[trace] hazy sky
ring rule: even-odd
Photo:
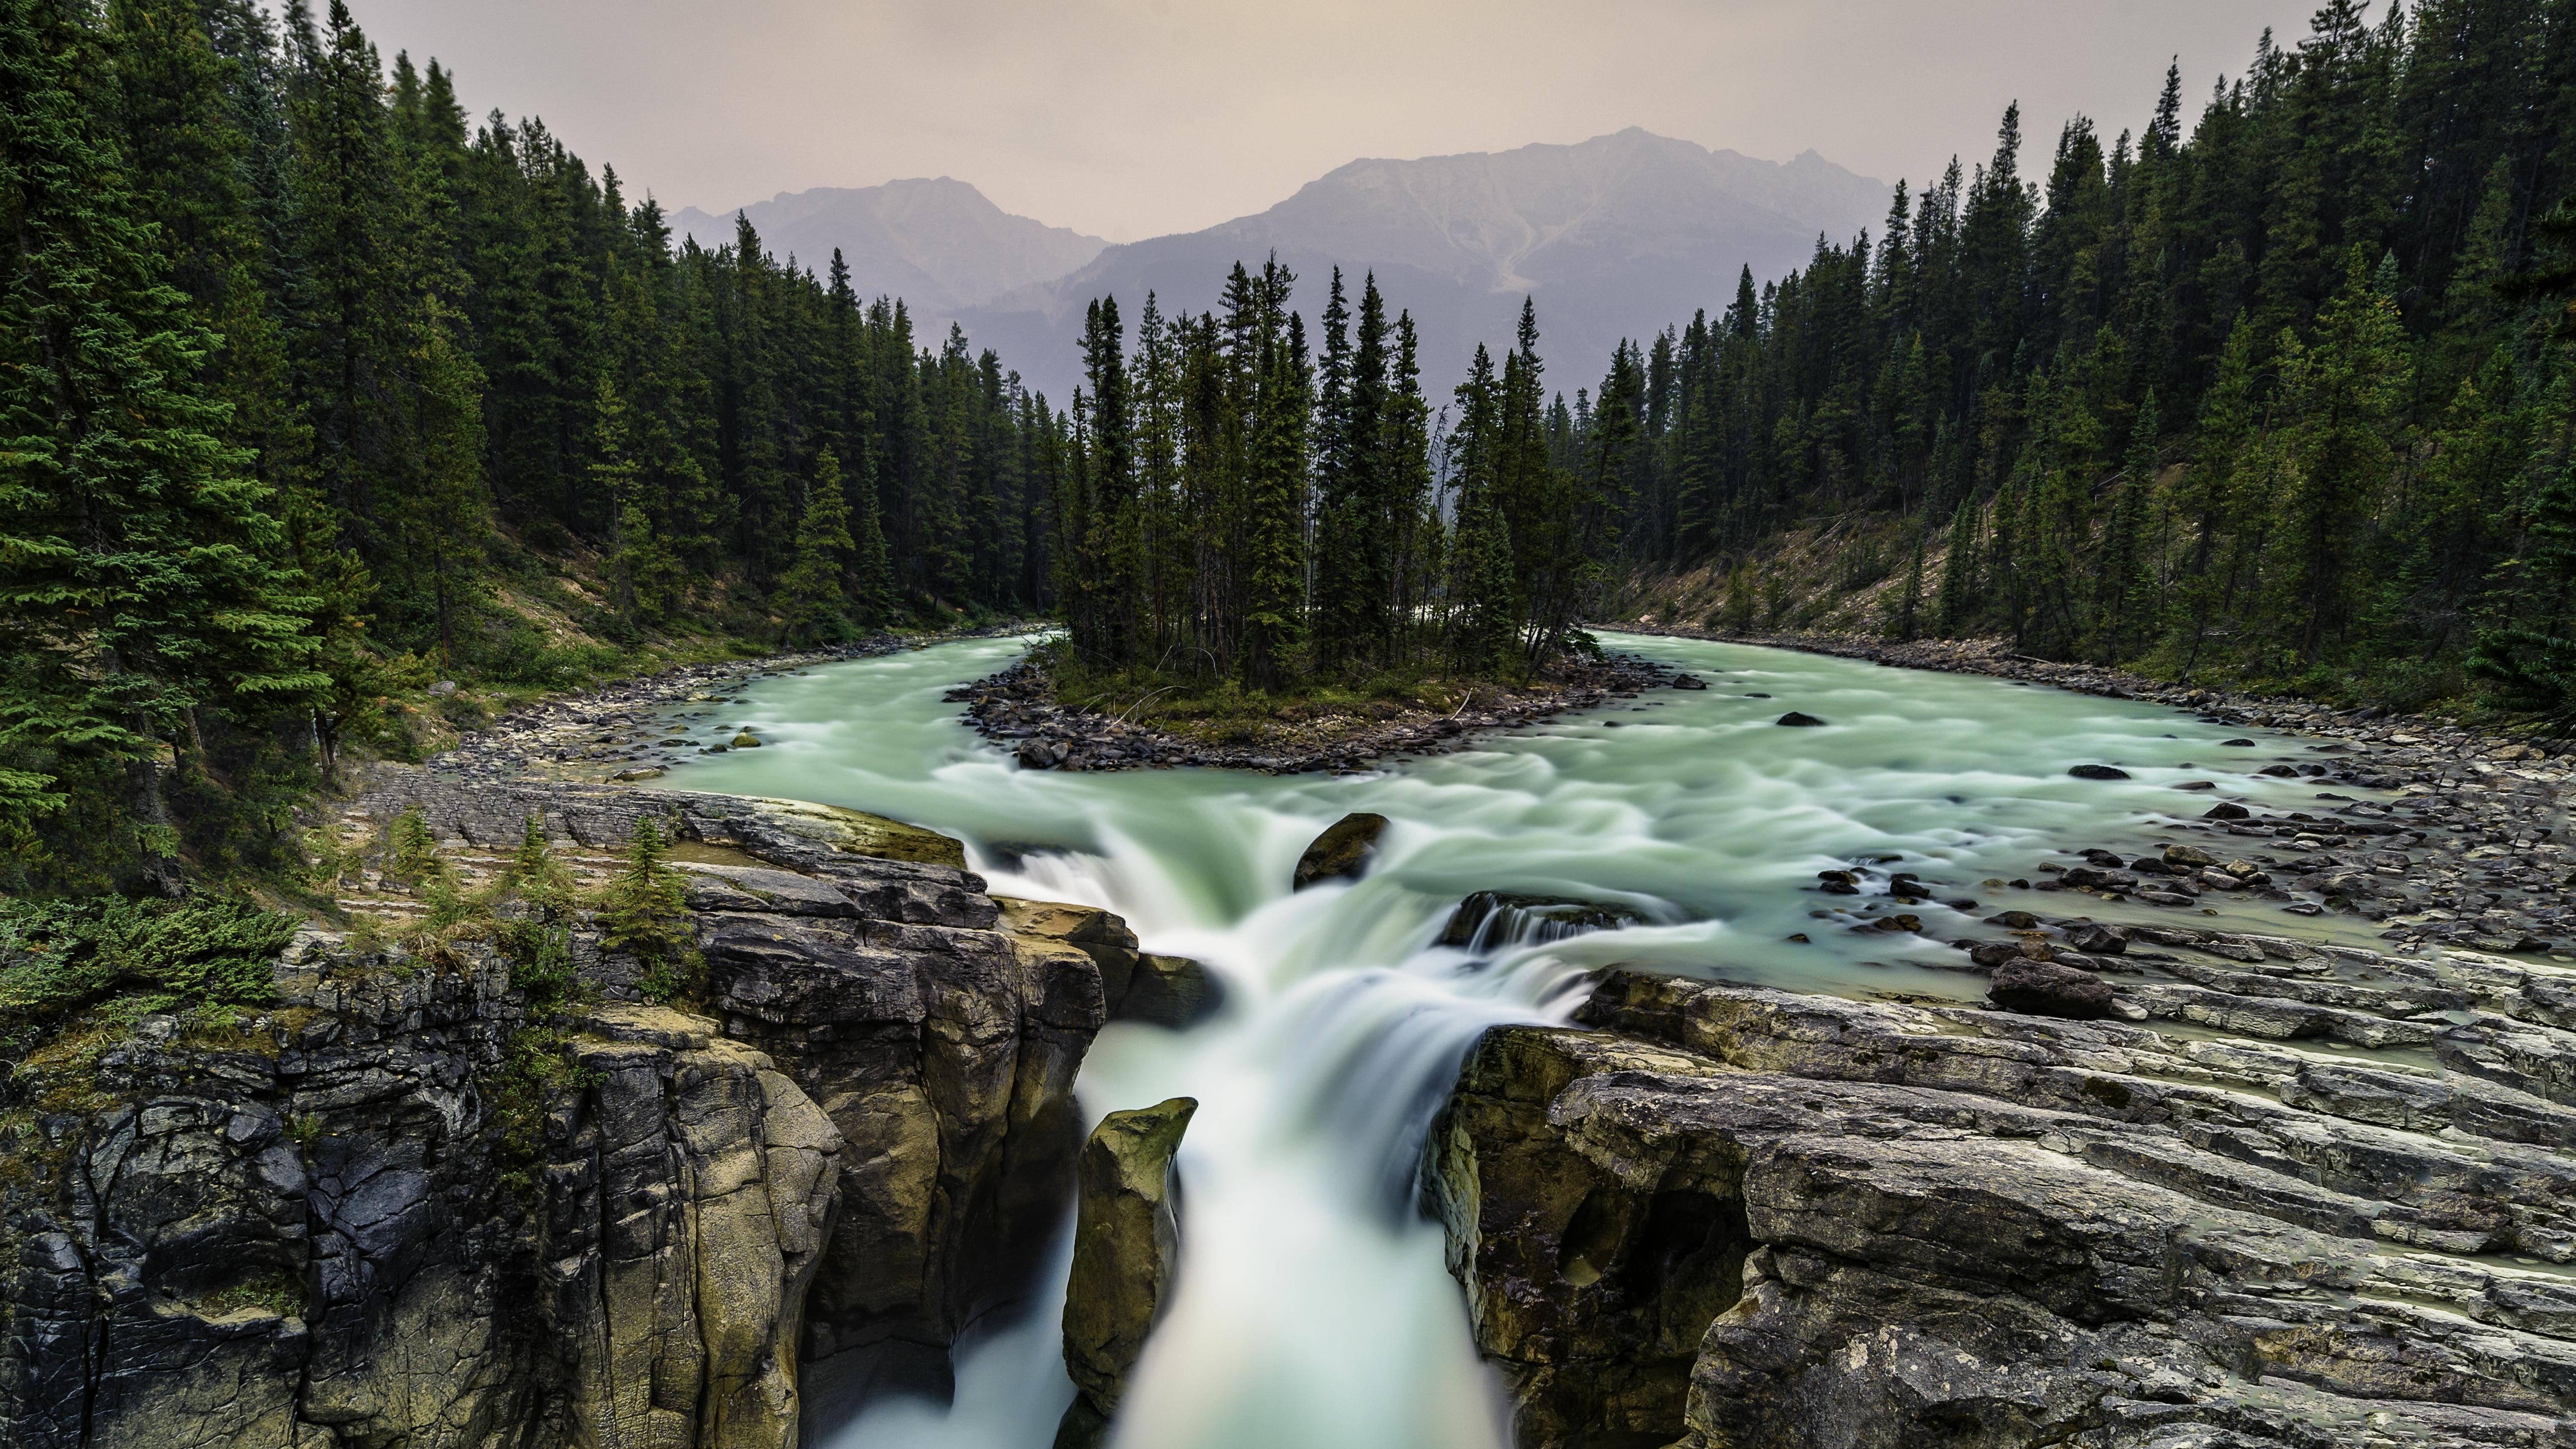
[[[1631,126],[1780,161],[1808,148],[1866,175],[1924,178],[1954,154],[1988,156],[2002,105],[2018,97],[2032,141],[2024,165],[2042,165],[2059,123],[2080,110],[2112,132],[2144,123],[2168,58],[2179,54],[2191,112],[2221,73],[2241,73],[2265,24],[2295,39],[2317,0],[1281,0],[350,0],[379,48],[448,62],[469,110],[541,115],[572,149],[674,207],[726,208],[790,190],[946,174],[974,183],[1005,209],[1119,240],[1198,228],[1268,207],[1322,172],[1360,156],[1404,157],[1573,141]]]

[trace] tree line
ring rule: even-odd
[[[1630,423],[1645,382],[1635,349],[1624,347],[1601,389],[1603,425],[1575,427],[1560,395],[1550,409],[1533,307],[1525,300],[1514,344],[1499,365],[1481,345],[1450,404],[1435,416],[1421,386],[1417,334],[1409,312],[1389,310],[1372,274],[1363,278],[1355,313],[1340,269],[1332,271],[1314,347],[1290,297],[1297,278],[1273,257],[1257,271],[1237,262],[1213,312],[1166,318],[1149,292],[1130,349],[1115,297],[1090,302],[1084,327],[1085,384],[1075,394],[1056,508],[1056,585],[1075,658],[1086,668],[1233,681],[1273,692],[1316,681],[1431,670],[1474,678],[1526,678],[1568,647],[1615,553],[1642,433]]]
[[[804,643],[892,622],[1022,614],[1050,605],[1051,481],[1066,453],[1064,418],[957,333],[925,346],[900,301],[857,296],[837,253],[822,270],[771,255],[746,221],[728,246],[676,245],[654,200],[629,201],[613,168],[592,171],[538,120],[469,122],[444,69],[382,60],[339,1],[268,15],[248,0],[0,0],[0,642],[0,883],[171,884],[183,858],[219,870],[273,848],[291,804],[327,771],[341,742],[381,727],[387,697],[441,674],[566,684],[620,646],[668,630]],[[559,643],[518,605],[547,592],[597,648]],[[597,588],[559,588],[568,560]]]
[[[2576,5],[2566,0],[2424,0],[2371,17],[2360,0],[2328,0],[2295,46],[2263,37],[2249,70],[2218,85],[2188,124],[2182,77],[2172,69],[2145,130],[2108,140],[2082,116],[2062,126],[2044,176],[2024,179],[2019,108],[2007,110],[1991,160],[1897,195],[1879,235],[1819,246],[1809,266],[1666,332],[1645,348],[1642,399],[1620,423],[1645,435],[1624,532],[1627,563],[1650,576],[1712,566],[1726,582],[1715,624],[1780,625],[1787,580],[1766,576],[1785,530],[1831,531],[1845,541],[1828,594],[1876,586],[1890,633],[2006,634],[2025,651],[2418,704],[2486,683],[2517,707],[2576,712],[2576,513],[2565,305],[2576,251]]]

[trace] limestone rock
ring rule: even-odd
[[[498,1449],[647,1444],[663,1449],[774,1449],[831,1431],[871,1383],[938,1389],[958,1330],[1023,1291],[1070,1198],[1081,1135],[1071,1084],[1105,1013],[1099,962],[1080,949],[1029,950],[944,836],[825,807],[689,793],[536,783],[460,784],[409,771],[367,803],[382,814],[418,805],[437,836],[506,852],[531,814],[580,850],[614,849],[645,818],[744,864],[685,863],[707,999],[690,1011],[643,1004],[587,926],[574,929],[571,961],[603,1001],[573,1015],[530,1023],[508,964],[484,941],[455,941],[419,957],[304,931],[278,961],[279,1006],[223,1040],[197,1040],[168,1020],[60,1066],[21,1055],[5,1081],[11,1102],[71,1103],[0,1146],[0,1210],[11,1231],[0,1272],[0,1416],[13,1446],[366,1445]]]
[[[962,843],[929,830],[856,810],[792,800],[610,785],[454,778],[415,767],[382,766],[375,772],[376,788],[355,802],[355,809],[385,824],[407,809],[418,808],[436,837],[504,851],[518,844],[526,817],[537,816],[551,834],[597,850],[621,847],[638,821],[651,817],[675,840],[739,848],[790,870],[805,870],[810,859],[835,853],[948,867],[962,873],[966,863]]]
[[[1063,1318],[1064,1350],[1068,1371],[1080,1391],[1056,1438],[1059,1449],[1084,1449],[1102,1441],[1123,1395],[1126,1380],[1164,1306],[1177,1270],[1180,1238],[1178,1187],[1172,1160],[1198,1104],[1191,1098],[1173,1098],[1150,1108],[1109,1113],[1085,1143],[1081,1153],[1075,1248]]]
[[[1517,1441],[1524,1449],[1613,1443],[1766,1449],[1827,1444],[1933,1449],[2219,1445],[2562,1446],[2576,1401],[2576,1310],[2563,1275],[2509,1260],[2576,1261],[2566,1202],[2576,1162],[2539,1145],[2576,1130],[2576,1080],[2555,1075],[2576,1037],[2530,1019],[2551,1009],[2506,974],[2391,983],[2392,957],[2347,980],[2321,955],[2299,981],[2253,978],[2339,1003],[2220,992],[2159,1002],[2156,1013],[2239,1011],[2274,1035],[2233,1038],[1970,1009],[1856,1002],[1610,971],[1576,1017],[1589,1029],[1498,1028],[1473,1050],[1428,1145],[1425,1194],[1444,1224],[1477,1341],[1514,1383]],[[2359,1039],[2417,1014],[2445,1072],[2301,1050],[2286,1040],[2329,1028]],[[2434,988],[2477,992],[2485,1011],[2446,1009]]]
[[[1320,882],[1335,879],[1355,879],[1364,873],[1377,845],[1389,823],[1385,816],[1363,812],[1348,814],[1321,833],[1302,854],[1294,870],[1292,889],[1301,890]]]
[[[1181,956],[1141,953],[1127,990],[1112,1010],[1112,1020],[1140,1022],[1180,1030],[1199,1024],[1221,1009],[1225,995],[1222,981],[1201,962]]]

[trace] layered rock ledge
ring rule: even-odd
[[[560,1445],[783,1446],[836,1424],[873,1388],[940,1388],[959,1328],[1014,1301],[1070,1203],[1080,1129],[1070,1085],[1110,1006],[1102,979],[1152,976],[1123,922],[1095,909],[996,900],[943,836],[850,812],[734,797],[537,785],[482,788],[400,771],[358,808],[379,818],[415,808],[468,870],[516,844],[529,814],[577,861],[651,818],[680,840],[703,991],[667,1006],[640,1000],[638,964],[606,950],[586,920],[569,935],[577,1004],[539,1023],[521,969],[482,939],[388,948],[308,930],[277,961],[278,1004],[217,1029],[191,1018],[146,1017],[130,1033],[23,1044],[8,1065],[0,1275],[0,1416],[17,1446],[378,1446],[545,1449]]]
[[[1474,1049],[1425,1156],[1425,1194],[1445,1224],[1479,1345],[1512,1381],[1519,1445],[1782,1449],[1840,1446],[2558,1446],[2576,1441],[2576,1030],[2565,1004],[2576,975],[2488,959],[2430,965],[2320,958],[2250,962],[2226,979],[2130,991],[2145,1024],[1853,1001],[1619,971],[1606,974],[1569,1029],[1500,1028]]]

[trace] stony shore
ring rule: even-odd
[[[981,735],[1012,751],[1027,768],[1093,771],[1184,766],[1238,768],[1280,773],[1357,771],[1387,757],[1455,752],[1487,735],[1673,684],[1675,676],[1667,665],[1615,654],[1600,661],[1565,660],[1528,685],[1479,687],[1453,712],[1388,707],[1384,715],[1349,714],[1273,726],[1254,744],[1213,744],[1100,711],[1061,707],[1042,668],[1026,662],[954,691],[948,698],[967,704],[967,717]]]
[[[2185,809],[2151,839],[2101,842],[2061,859],[2037,861],[2021,888],[2067,895],[2029,902],[2031,910],[2071,916],[2084,896],[2178,908],[2198,905],[2213,893],[2272,902],[2290,917],[2346,912],[2377,926],[2384,941],[2462,946],[2488,953],[2564,953],[2576,936],[2566,891],[2575,864],[2562,805],[2576,750],[2564,741],[2531,741],[2432,719],[2174,684],[2096,666],[2031,659],[1992,641],[1884,641],[1823,634],[1745,635],[1621,625],[1635,632],[1784,648],[1904,667],[1983,675],[2190,710],[2206,721],[2310,736],[2300,759],[2264,763],[2256,773],[2315,781],[2317,803],[2303,811],[2262,811],[2224,803]]]

